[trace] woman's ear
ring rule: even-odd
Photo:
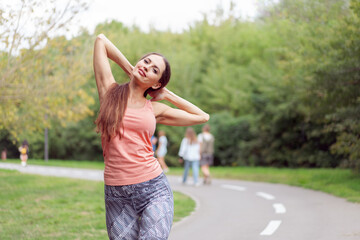
[[[155,90],[160,88],[161,87],[161,83],[159,82],[155,84],[152,86],[153,87],[151,88]]]

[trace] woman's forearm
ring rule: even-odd
[[[165,88],[164,90],[166,90],[165,98],[164,99],[168,101],[180,109],[192,114],[199,116],[203,121],[201,122],[206,122],[208,121],[210,117],[209,114],[206,113],[196,106],[188,101],[178,96],[174,93]]]
[[[103,41],[106,50],[107,56],[107,57],[119,65],[125,72],[129,77],[132,75],[133,66],[130,63],[117,47],[108,39],[106,37],[104,34],[100,34],[96,37]]]

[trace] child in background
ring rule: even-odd
[[[22,144],[19,148],[21,163],[22,166],[25,167],[27,166],[27,162],[29,149],[29,145],[27,141],[28,140],[24,140]]]

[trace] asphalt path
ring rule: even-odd
[[[189,184],[183,185],[179,177],[167,175],[173,190],[185,193],[196,201],[196,209],[191,215],[174,224],[170,236],[169,240],[195,240],[199,239],[216,240],[309,240],[360,240],[360,204],[350,203],[343,199],[321,192],[279,184],[275,184],[218,179],[214,179],[210,185],[196,187],[192,186],[190,178]],[[103,172],[99,170],[90,170],[58,167],[32,166],[22,167],[18,164],[0,163],[0,168],[11,169],[26,173],[52,176],[78,178],[99,181],[103,181]]]

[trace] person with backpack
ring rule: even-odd
[[[214,150],[214,137],[210,132],[210,126],[207,124],[203,126],[202,131],[203,132],[198,135],[198,140],[200,143],[201,154],[201,158],[200,162],[201,170],[204,176],[204,184],[211,184],[210,166],[214,164],[213,163],[214,157],[213,158]]]

